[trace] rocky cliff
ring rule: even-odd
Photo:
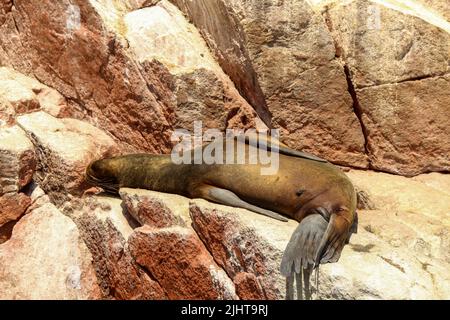
[[[216,205],[201,200],[143,190],[121,189],[119,198],[91,192],[83,176],[86,165],[93,159],[132,152],[168,153],[173,146],[170,137],[175,128],[193,129],[193,121],[202,120],[205,128],[280,128],[282,141],[293,148],[311,152],[343,167],[360,194],[360,226],[338,263],[322,266],[320,284],[315,296],[324,299],[450,299],[450,64],[450,9],[448,1],[402,0],[307,1],[179,0],[74,0],[70,1],[0,0],[0,299],[284,299],[284,280],[278,269],[284,249],[297,223],[276,221],[245,210]]]

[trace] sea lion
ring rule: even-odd
[[[309,278],[312,269],[317,268],[320,264],[337,261],[344,246],[357,228],[356,195],[353,185],[342,171],[326,161],[309,154],[299,152],[269,141],[267,145],[270,150],[280,149],[278,173],[271,175],[260,175],[262,164],[174,164],[170,155],[132,154],[94,161],[86,169],[86,180],[108,192],[117,193],[120,187],[140,188],[181,195],[192,198],[200,198],[231,206],[244,208],[283,221],[287,221],[286,216],[301,222],[293,234],[284,253],[280,270],[287,279],[287,299],[293,298],[293,277],[297,276],[298,298],[303,297],[302,270],[304,277],[305,296],[310,299]],[[246,140],[244,146],[247,153],[258,147]]]

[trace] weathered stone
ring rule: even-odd
[[[426,216],[440,221],[440,224],[450,226],[450,198],[448,192],[444,192],[415,179],[408,178],[385,173],[370,172],[351,170],[347,174],[355,186],[367,192],[371,200],[378,210],[389,212],[405,212],[414,213],[420,216]],[[418,229],[423,226],[417,225]]]
[[[264,293],[255,275],[251,273],[244,272],[240,272],[235,276],[233,280],[236,288],[236,292],[240,298],[240,299],[245,300],[258,300],[263,299]]]
[[[157,228],[161,228],[175,226],[186,226],[190,225],[189,206],[188,200],[184,197],[176,195],[168,194],[146,190],[123,188],[120,191],[120,195],[124,202],[124,204],[130,214],[142,225],[148,225]]]
[[[102,292],[104,297],[112,297],[118,299],[167,299],[166,295],[159,284],[155,281],[140,267],[136,263],[130,254],[127,241],[133,230],[138,225],[129,215],[123,207],[120,199],[101,196],[96,196],[77,201],[73,200],[64,204],[64,212],[73,218],[80,230],[82,236],[93,257],[93,263]]]
[[[31,181],[36,167],[36,158],[33,144],[31,142],[26,135],[24,131],[17,126],[7,128],[5,127],[0,128],[0,196],[6,193],[19,191]]]
[[[94,270],[91,263],[92,259],[88,249],[80,238],[79,233],[74,223],[67,217],[62,214],[51,204],[47,204],[28,214],[15,225],[11,239],[0,245],[0,299],[96,299],[101,297]]]
[[[12,124],[16,115],[22,114],[38,110],[43,110],[57,117],[66,106],[65,100],[57,91],[46,86],[34,79],[26,76],[9,68],[4,67],[0,67],[0,121],[7,124]]]
[[[271,119],[263,93],[258,82],[257,77],[245,45],[245,35],[239,22],[239,18],[234,14],[233,9],[221,0],[199,0],[195,1],[181,0],[169,0],[178,6],[188,17],[201,33],[204,39],[214,54],[218,62],[224,71],[231,79],[241,94],[253,107],[257,112],[261,119],[268,125],[270,125]]]
[[[226,274],[215,262],[192,228],[189,213],[189,199],[181,196],[145,190],[122,188],[119,193],[124,201],[124,205],[132,216],[144,226],[135,230],[129,241],[129,246],[133,257],[139,265],[147,269],[163,288],[169,299],[232,299],[237,298],[233,283]]]
[[[279,263],[288,240],[295,228],[297,223],[291,220],[287,223],[264,217],[246,210],[211,204],[204,200],[195,200],[190,203],[190,212],[194,228],[213,256],[215,261],[223,268],[236,285],[239,291],[245,291],[244,297],[249,295],[244,288],[249,285],[247,280],[246,286],[242,285],[242,272],[252,274],[256,277],[249,276],[255,287],[260,286],[262,290],[253,292],[252,298],[261,299],[284,299],[285,289],[284,279],[279,272]]]
[[[296,149],[312,152],[339,164],[360,167],[368,167],[368,162],[365,155],[363,131],[352,108],[353,102],[349,93],[344,68],[335,57],[335,47],[331,36],[320,14],[314,12],[306,1],[206,1],[194,1],[174,0],[201,30],[220,59],[227,60],[225,69],[231,76],[250,71],[243,81],[252,80],[255,69],[257,81],[250,90],[257,94],[256,87],[261,87],[269,109],[273,116],[272,123],[274,127],[281,129],[281,141]],[[226,33],[221,36],[222,28],[214,30],[215,26],[224,20]],[[234,45],[228,46],[229,36],[233,37]]]
[[[427,8],[433,13],[440,15],[445,18],[449,23],[450,21],[450,4],[448,1],[444,0],[420,0],[419,3],[423,3],[423,6]]]
[[[26,195],[22,193],[8,193],[0,197],[0,227],[11,221],[14,221],[18,219],[24,214],[26,210],[31,204],[31,199]]]
[[[40,186],[50,197],[54,201],[60,203],[68,198],[68,193],[80,195],[83,189],[87,186],[84,177],[86,167],[90,161],[110,155],[118,150],[112,138],[102,131],[85,122],[73,119],[57,119],[44,112],[38,112],[17,117],[17,122],[27,133],[34,142],[38,159],[38,165],[36,175],[36,179]]]
[[[218,267],[193,230],[177,226],[166,228],[156,229],[149,226],[144,226],[135,230],[128,241],[131,253],[138,264],[146,268],[157,280],[164,289],[170,299],[237,299],[233,283],[222,269]]]
[[[25,193],[30,197],[31,201],[31,203],[27,210],[27,213],[32,211],[46,204],[51,202],[50,198],[45,193],[33,180],[24,190]]]
[[[12,8],[13,5],[11,0],[0,0],[0,26],[5,22],[6,18],[6,14],[10,12]]]
[[[414,177],[413,180],[422,182],[422,183],[439,191],[443,192],[447,194],[450,194],[450,175],[448,174],[436,173],[438,172],[434,172],[432,173],[425,174],[419,175]]]
[[[69,106],[65,116],[75,117],[87,121],[112,134],[118,141],[122,149],[128,151],[139,150],[166,152],[171,148],[172,110],[171,91],[163,79],[169,75],[159,64],[148,63],[144,66],[136,62],[126,49],[127,43],[123,36],[121,18],[124,13],[116,9],[115,5],[120,6],[121,1],[37,1],[24,1],[18,0],[4,23],[0,28],[0,64],[9,66],[28,75],[34,74],[39,81],[57,90],[67,98]],[[118,32],[109,25],[117,22],[122,32]]]
[[[404,175],[416,175],[424,172],[435,171],[450,171],[450,118],[446,115],[450,114],[450,75],[447,76],[373,87],[357,90],[359,105],[362,113],[361,117],[367,133],[367,144],[372,167],[376,169]]]
[[[223,72],[215,61],[199,33],[194,26],[189,24],[178,9],[167,1],[163,0],[155,6],[131,12],[123,17],[127,32],[126,37],[139,62],[156,60],[163,64],[174,77],[173,84],[176,98],[175,119],[174,125],[178,128],[193,129],[193,121],[202,121],[205,128],[212,128],[223,130],[231,125],[243,127],[256,126],[255,119],[256,115],[254,111],[240,95],[230,80]]]
[[[383,5],[361,0],[339,4],[332,7],[328,12],[330,22],[335,33],[335,38],[351,73],[352,80],[356,88],[404,81],[426,77],[441,75],[449,71],[450,53],[450,34],[430,23],[410,14],[406,14],[398,10],[393,10]],[[387,6],[389,1],[385,1]]]

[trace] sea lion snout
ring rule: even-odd
[[[101,159],[92,161],[87,167],[86,172],[86,181],[91,184],[95,186],[99,186],[108,192],[117,193],[119,186],[115,168],[111,160],[109,159]]]

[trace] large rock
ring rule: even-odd
[[[217,267],[201,242],[190,227],[191,221],[189,214],[189,199],[180,196],[144,190],[123,188],[120,193],[126,207],[132,216],[146,226],[137,230],[133,235],[130,243],[137,261],[148,269],[166,289],[170,298],[225,298],[235,297],[232,283],[221,269]],[[200,279],[201,285],[194,284],[194,279]],[[170,263],[165,261],[164,257],[170,257]],[[171,278],[177,283],[173,285]],[[167,278],[166,273],[172,275]],[[192,266],[188,261],[192,261]],[[202,288],[194,288],[198,286]]]
[[[0,227],[11,221],[15,221],[23,215],[31,203],[31,199],[26,195],[22,193],[8,193],[0,197]]]
[[[174,128],[177,124],[175,112],[178,105],[184,108],[198,108],[198,113],[206,115],[209,121],[231,126],[244,127],[252,124],[255,119],[254,112],[238,94],[230,81],[223,83],[210,73],[192,76],[197,80],[185,87],[179,86],[179,102],[175,89],[174,78],[164,65],[153,59],[142,61],[136,54],[134,36],[127,40],[129,24],[124,19],[129,11],[141,6],[133,1],[82,0],[74,1],[63,0],[57,3],[50,1],[17,1],[7,15],[5,22],[0,28],[0,64],[10,66],[28,75],[34,75],[39,81],[59,91],[68,100],[68,108],[64,115],[88,121],[114,136],[123,151],[148,151],[161,153],[168,152],[174,144],[170,140]],[[156,39],[145,37],[141,43],[155,43]],[[228,107],[225,118],[221,113],[220,106]],[[212,88],[210,96],[205,92],[203,86]],[[191,120],[180,117],[182,126]],[[193,100],[180,93],[192,94]],[[143,13],[139,10],[131,15],[139,15]],[[191,71],[203,73],[196,69]],[[47,12],[53,13],[50,17]],[[135,22],[140,23],[142,18]]]
[[[431,171],[448,171],[450,167],[449,150],[449,119],[440,115],[449,113],[450,87],[449,81],[450,43],[450,24],[439,13],[446,13],[442,3],[434,2],[436,11],[427,7],[431,4],[426,1],[411,1],[403,4],[397,1],[361,1],[341,2],[337,1],[326,10],[325,15],[329,27],[333,33],[338,51],[348,70],[348,77],[355,89],[354,96],[356,100],[355,109],[361,120],[366,136],[366,146],[372,168],[404,175],[414,175]]]
[[[234,13],[231,7],[221,0],[199,0],[195,1],[183,0],[169,0],[180,8],[196,26],[201,33],[204,39],[214,54],[218,62],[224,71],[231,79],[243,97],[254,107],[258,114],[265,123],[269,125],[271,121],[271,116],[268,110],[264,95],[261,89],[247,49],[245,45],[245,35],[239,22],[239,18]]]
[[[196,234],[192,229],[178,226],[156,229],[149,226],[144,226],[135,230],[129,241],[130,250],[139,265],[143,266],[154,276],[164,289],[170,299],[237,299],[233,283],[222,269],[217,265]]]
[[[33,176],[36,166],[36,157],[33,145],[21,128],[17,126],[5,127],[0,128],[0,196],[6,193],[18,192],[30,182]]]
[[[13,5],[11,0],[1,0],[0,3],[0,26],[5,22],[6,18],[6,14],[10,12],[12,8]]]
[[[46,86],[34,79],[26,76],[9,68],[4,67],[0,67],[0,121],[7,124],[12,124],[16,115],[30,112],[38,110],[43,110],[55,116],[60,115],[66,106],[65,99],[57,91]]]
[[[69,193],[77,195],[81,194],[86,185],[84,177],[86,167],[90,161],[110,155],[117,151],[116,145],[111,137],[102,131],[85,122],[69,118],[57,119],[44,112],[37,112],[17,117],[17,122],[27,133],[34,143],[38,159],[38,165],[36,175],[36,179],[42,189],[49,195],[51,199],[59,204],[67,198]]]
[[[59,91],[68,101],[69,106],[66,115],[86,120],[109,132],[117,139],[124,150],[169,151],[171,146],[170,140],[172,124],[172,93],[164,79],[170,75],[159,64],[148,63],[144,66],[136,62],[126,49],[127,43],[122,33],[116,33],[109,25],[117,17],[121,19],[124,13],[107,4],[120,4],[118,1],[47,1],[30,1],[15,1],[11,11],[6,16],[6,21],[0,28],[0,64],[9,66],[28,75],[33,75],[41,82]],[[112,17],[104,20],[105,16]]]
[[[336,53],[332,37],[321,15],[313,11],[307,1],[190,1],[174,0],[202,31],[220,59],[227,60],[227,71],[231,70],[230,76],[246,71],[250,71],[244,81],[253,78],[252,69],[256,72],[255,88],[261,87],[269,109],[273,116],[272,123],[274,127],[281,129],[281,140],[291,147],[316,153],[336,163],[359,167],[367,167],[368,163],[365,154],[363,133],[359,122],[352,109],[353,102],[350,94],[343,66],[335,57]],[[221,36],[222,30],[216,32],[214,28],[221,22],[225,23],[226,34],[233,35],[235,43],[227,49],[229,35]]]
[[[92,255],[94,268],[104,297],[129,300],[134,299],[166,299],[167,297],[161,286],[140,267],[131,256],[127,240],[138,225],[124,208],[120,199],[102,196],[95,197],[88,197],[81,200],[73,200],[64,204],[64,212],[70,216],[76,223],[84,240]]]
[[[144,63],[148,61],[156,60],[163,64],[174,77],[173,82],[176,101],[174,127],[193,130],[193,121],[202,121],[204,127],[222,130],[230,126],[251,127],[256,127],[255,119],[257,116],[251,106],[241,97],[231,81],[223,72],[209,51],[204,41],[194,26],[189,24],[179,10],[167,1],[161,1],[155,6],[134,11],[125,15],[124,20],[127,32],[126,37],[139,62]]]
[[[443,77],[425,79],[418,81],[409,81],[397,84],[389,84],[356,90],[360,107],[362,113],[361,117],[366,129],[368,142],[368,147],[372,168],[404,175],[414,175],[425,172],[434,171],[450,171],[450,117],[443,116],[450,113],[450,74]]]
[[[216,263],[213,258],[191,226],[191,220],[189,214],[189,199],[181,196],[145,190],[122,188],[120,194],[129,213],[144,226],[135,230],[129,240],[130,251],[137,263],[147,269],[163,288],[170,299],[233,299],[237,298],[234,285],[227,275]]]
[[[190,203],[190,212],[194,228],[217,262],[226,272],[236,285],[236,290],[244,296],[252,295],[254,299],[284,299],[285,289],[284,279],[279,272],[279,266],[283,252],[290,236],[298,223],[291,220],[287,223],[265,217],[245,210],[211,204],[204,200],[196,200]],[[249,293],[246,288],[252,288]]]
[[[0,299],[96,299],[101,297],[92,263],[92,258],[85,244],[81,239],[75,224],[52,205],[48,204],[35,210],[23,218],[15,225],[12,238],[0,246]]]
[[[406,13],[367,1],[358,0],[347,3],[338,4],[328,10],[328,14],[338,47],[339,47],[352,76],[352,80],[356,88],[360,88],[389,83],[393,83],[426,77],[441,75],[449,71],[450,51],[450,34],[432,24],[412,15],[406,9]]]
[[[167,194],[140,189],[120,188],[120,195],[123,200],[124,205],[132,216],[142,225],[148,225],[155,228],[162,228],[176,226],[189,226],[191,222],[189,214],[189,204],[187,198],[180,196],[171,194]]]

